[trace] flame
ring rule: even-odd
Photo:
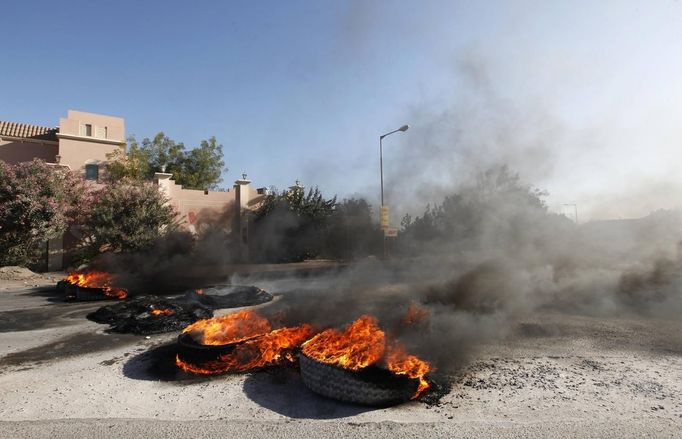
[[[383,355],[385,348],[385,334],[379,327],[376,319],[368,315],[363,315],[353,323],[347,326],[343,332],[333,329],[327,329],[303,344],[302,348],[304,355],[324,363],[336,365],[345,369],[358,370],[377,362]]]
[[[328,329],[314,336],[313,328],[309,324],[272,330],[269,321],[252,310],[245,310],[221,317],[199,321],[185,328],[184,333],[192,333],[196,341],[206,345],[222,345],[232,343],[238,343],[230,353],[221,356],[216,360],[196,365],[187,362],[176,356],[176,365],[186,372],[198,374],[211,374],[231,372],[243,372],[257,368],[295,361],[294,348],[300,346],[305,355],[318,361],[350,370],[357,371],[374,364],[383,367],[396,374],[419,380],[419,385],[413,399],[431,386],[425,377],[432,369],[429,363],[413,355],[408,354],[403,346],[395,342],[388,343],[386,334],[379,326],[376,318],[365,314],[347,326],[343,331]]]
[[[264,334],[272,330],[269,321],[252,310],[244,310],[239,312],[219,317],[197,321],[184,329],[183,333],[191,333],[194,339],[199,343],[206,345],[222,345],[239,342]]]
[[[152,315],[158,316],[161,315],[170,315],[174,314],[174,311],[171,309],[152,309],[148,312]]]
[[[122,288],[115,288],[111,286],[113,278],[111,274],[105,272],[94,271],[85,273],[71,272],[64,280],[76,286],[90,288],[98,288],[102,290],[103,294],[121,299],[126,298],[128,294],[127,290]]]
[[[414,399],[424,391],[430,387],[430,383],[426,380],[425,375],[432,370],[429,363],[413,355],[407,354],[403,346],[398,344],[394,344],[388,348],[383,361],[386,367],[392,372],[399,375],[405,375],[413,379],[419,379],[420,383],[416,393],[413,397]]]
[[[204,293],[203,289],[197,289],[195,290],[196,294],[200,295],[204,295]]]
[[[218,360],[206,362],[200,366],[187,363],[176,356],[176,365],[186,372],[197,374],[211,374],[231,372],[243,372],[254,369],[295,361],[293,350],[306,340],[314,333],[311,325],[305,324],[297,327],[287,327],[275,330],[256,338],[251,339],[237,345],[231,353],[221,356]]]
[[[400,375],[405,375],[413,379],[419,379],[420,383],[418,389],[413,398],[418,396],[430,386],[425,376],[431,369],[430,364],[413,355],[407,354],[404,347],[396,342],[387,346],[385,333],[379,327],[375,317],[364,315],[346,327],[344,331],[329,329],[322,332],[303,344],[302,350],[305,355],[318,361],[356,371],[376,363],[380,363],[393,373]]]

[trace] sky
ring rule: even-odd
[[[682,208],[682,2],[676,1],[375,1],[195,1],[38,2],[27,0],[3,5],[0,26],[3,39],[0,99],[0,120],[55,126],[70,109],[125,117],[127,133],[143,139],[160,131],[190,147],[213,135],[224,147],[227,168],[222,185],[228,188],[244,171],[256,186],[286,188],[296,181],[340,198],[359,195],[379,204],[379,135],[410,123],[410,130],[384,138],[384,168],[387,202],[395,212],[418,213],[488,166],[507,164],[525,181],[548,192],[549,209],[572,216],[575,203],[581,220],[643,216],[654,210]]]

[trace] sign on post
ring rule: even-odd
[[[397,237],[398,233],[398,229],[396,228],[389,228],[391,227],[384,229],[384,236],[387,237]]]
[[[382,205],[381,207],[380,214],[380,225],[381,229],[385,230],[389,228],[390,221],[389,220],[389,207],[387,206]]]

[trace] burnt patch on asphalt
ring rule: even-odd
[[[54,284],[49,285],[31,287],[27,294],[28,295],[33,296],[44,297],[48,298],[48,300],[52,299],[56,301],[60,301],[63,302],[64,296],[63,292],[59,291]]]
[[[121,346],[132,344],[140,340],[140,338],[135,336],[120,334],[113,335],[86,333],[78,333],[67,336],[46,344],[22,351],[12,353],[0,358],[0,366],[16,366],[28,363],[36,363],[38,364],[70,357],[85,355],[89,353],[108,350]]]
[[[0,333],[46,329],[67,326],[78,323],[80,319],[84,319],[86,314],[96,308],[91,304],[77,304],[79,305],[63,306],[55,305],[18,310],[0,312]],[[71,323],[67,320],[73,320]]]
[[[20,331],[25,331],[58,327],[63,325],[60,318],[53,315],[49,315],[50,311],[37,308],[39,309],[18,310],[8,311],[0,313],[0,333]]]

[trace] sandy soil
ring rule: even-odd
[[[202,378],[181,374],[173,367],[173,334],[148,337],[106,334],[105,327],[86,320],[83,316],[103,303],[66,304],[50,289],[0,282],[0,437],[250,437],[545,437],[549,436],[606,437],[682,437],[682,321],[655,322],[633,317],[603,319],[593,317],[544,314],[518,323],[508,338],[483,347],[465,370],[452,377],[453,390],[435,407],[417,401],[386,409],[370,409],[330,401],[307,391],[294,370]]]

